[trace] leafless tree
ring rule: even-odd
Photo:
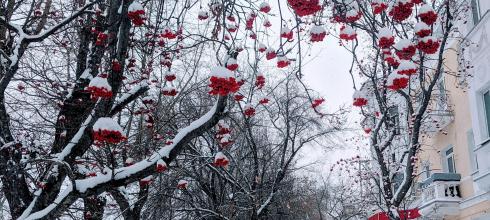
[[[9,219],[52,219],[63,216],[72,218],[103,219],[105,212],[125,219],[160,218],[161,208],[172,208],[164,215],[174,217],[191,215],[202,218],[209,216],[221,218],[239,216],[266,218],[281,202],[278,197],[293,181],[294,162],[300,149],[339,128],[343,118],[321,111],[322,100],[312,96],[313,92],[301,81],[303,60],[308,47],[300,30],[307,23],[298,20],[290,32],[268,30],[263,24],[268,16],[263,4],[253,1],[211,1],[205,4],[200,1],[110,0],[37,0],[27,1],[1,0],[0,5],[0,167],[3,196],[7,199]],[[209,156],[218,152],[214,131],[217,123],[223,118],[235,129],[237,145],[225,152],[231,161],[229,169],[212,167]],[[256,107],[260,95],[270,95],[272,104],[253,115],[245,112],[249,106],[235,100],[240,93]],[[273,43],[269,36],[279,39],[278,48],[268,48],[267,53],[277,55],[279,70],[266,66],[261,43]],[[259,68],[285,74],[276,81],[277,88],[262,89]],[[158,187],[176,185],[176,181],[184,176],[200,182],[193,195],[193,183],[184,191]],[[291,25],[286,16],[288,7],[280,2],[278,8],[281,26]],[[209,82],[208,72],[222,78],[230,88],[224,89]],[[245,210],[236,211],[229,206],[230,201],[243,203]],[[227,79],[222,77],[223,68],[231,69],[236,59],[240,67],[237,71],[226,70]],[[236,93],[232,80],[244,84],[243,91]],[[232,24],[245,25],[245,29],[233,30]],[[293,41],[289,34],[294,31],[298,38]],[[171,169],[162,175],[162,167]],[[213,74],[214,66],[222,66]],[[219,91],[214,94],[208,86]],[[235,193],[231,200],[228,192]]]

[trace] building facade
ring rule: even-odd
[[[490,44],[488,36],[490,36],[490,19],[488,13],[490,6],[490,1],[484,0],[468,0],[468,4],[471,6],[465,23],[457,24],[464,40],[455,40],[452,44],[452,50],[448,50],[445,54],[446,63],[445,70],[458,75],[446,74],[441,79],[436,92],[439,96],[437,101],[443,104],[434,104],[431,115],[435,118],[433,131],[427,131],[423,138],[423,143],[419,157],[419,182],[420,198],[416,204],[425,219],[490,220],[490,52]],[[468,68],[469,77],[463,77],[460,70]]]

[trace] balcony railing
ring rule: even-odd
[[[458,200],[461,198],[460,193],[459,186],[459,182],[434,182],[436,183],[432,184],[425,189],[423,191],[423,197],[422,197],[424,202],[429,202],[435,199],[450,200]]]
[[[441,95],[439,94],[433,96],[437,101],[432,105],[432,109],[427,110],[426,114],[424,116],[424,122],[422,126],[422,130],[428,132],[439,132],[450,124],[454,119],[454,114],[450,104],[449,103],[449,95],[446,93]]]
[[[422,196],[419,208],[423,216],[434,217],[434,216],[441,217],[455,215],[459,212],[459,203],[462,199],[460,191],[460,181],[461,177],[460,174],[452,173],[435,173],[428,179],[421,184],[422,190]]]

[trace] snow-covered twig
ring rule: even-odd
[[[117,100],[112,107],[110,112],[109,115],[113,115],[120,111],[123,108],[128,104],[147,91],[148,91],[149,87],[147,82],[144,81],[139,84],[126,93]]]
[[[266,208],[268,204],[269,205],[272,200],[272,199],[274,195],[273,191],[272,194],[271,192],[267,199],[261,206],[257,211],[257,215],[260,215],[261,213],[265,208],[265,206]]]
[[[224,219],[228,220],[229,218],[218,213],[208,209],[198,208],[191,208],[193,209],[186,208],[188,209],[181,208],[183,209],[178,209],[175,211],[193,211],[206,212],[219,217],[223,219]]]
[[[69,17],[63,20],[56,25],[39,34],[27,36],[25,37],[25,41],[28,42],[38,42],[43,40],[72,21],[82,14],[86,12],[89,7],[91,7],[97,3],[98,3],[102,0],[97,0],[87,4],[81,8],[76,12]]]

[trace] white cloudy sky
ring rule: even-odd
[[[352,81],[348,72],[351,60],[351,56],[344,48],[340,47],[337,39],[327,36],[326,40],[321,43],[316,43],[313,49],[312,56],[317,56],[304,67],[304,74],[305,80],[309,86],[321,94],[326,100],[325,106],[329,111],[333,111],[343,105],[351,106],[353,90]],[[326,151],[317,146],[304,149],[303,153],[304,157],[299,164],[307,164],[315,162],[317,163],[311,167],[311,171],[318,176],[325,176],[328,172],[331,164],[336,162],[339,158],[346,158],[354,156],[360,153],[351,146],[347,145],[342,149],[337,149],[333,151]],[[355,119],[349,121],[351,127],[358,127]],[[354,108],[351,115],[355,118],[358,113]]]
[[[326,101],[324,105],[330,113],[344,105],[351,107],[353,90],[352,81],[348,72],[351,64],[352,56],[348,53],[346,49],[340,46],[338,40],[332,36],[327,36],[323,42],[313,44],[311,55],[306,58],[306,66],[303,67],[304,80],[309,87],[317,91]],[[299,166],[315,163],[309,167],[313,175],[324,176],[328,173],[331,164],[335,163],[338,159],[351,157],[362,153],[355,150],[353,146],[342,146],[346,149],[337,149],[333,151],[327,151],[318,146],[315,146],[303,149],[302,155],[304,156],[299,162]],[[280,21],[278,16],[268,17],[273,25],[273,32],[280,28]],[[350,127],[361,129],[355,119],[350,120]],[[290,12],[288,8],[284,8],[285,4],[282,7],[283,16],[287,17]],[[270,2],[273,12],[278,9],[277,2]],[[351,114],[351,118],[357,118],[358,112],[355,108]]]

